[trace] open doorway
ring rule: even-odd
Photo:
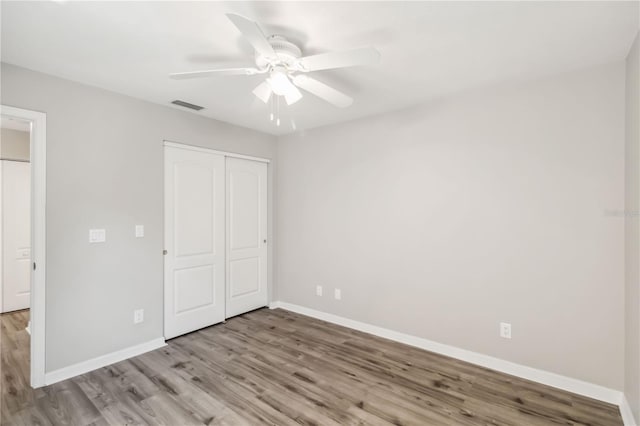
[[[30,145],[31,122],[3,115],[0,119],[0,349],[2,361],[2,382],[30,383],[30,337],[29,332],[31,280],[31,178]],[[4,389],[11,383],[2,383]]]
[[[2,378],[3,383],[8,380],[30,383],[33,388],[45,385],[45,316],[44,293],[45,263],[45,189],[46,117],[44,113],[3,106],[0,110],[0,321],[1,328],[0,348],[3,371]]]

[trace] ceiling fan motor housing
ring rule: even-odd
[[[258,68],[263,69],[277,65],[284,65],[290,68],[294,66],[296,62],[301,56],[301,49],[295,44],[287,40],[284,36],[276,35],[272,35],[267,39],[279,58],[274,61],[274,60],[261,55],[256,52],[256,56],[255,61]]]

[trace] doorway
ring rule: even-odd
[[[27,318],[30,304],[30,270],[31,266],[30,209],[31,192],[30,177],[31,173],[30,154],[30,122],[2,115],[0,123],[0,283],[0,313],[7,314],[23,310]]]
[[[2,366],[20,375],[19,379],[29,383],[35,388],[45,385],[45,286],[45,205],[46,114],[3,105],[0,108],[0,230],[0,320],[3,324],[2,361],[12,364]],[[11,350],[11,357],[7,356],[7,350]]]

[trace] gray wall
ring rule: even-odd
[[[529,82],[484,89],[420,107],[281,138],[278,144],[278,295],[281,300],[613,388],[623,390],[624,336],[624,149],[624,62]],[[513,340],[501,339],[497,334],[499,321],[512,322]],[[333,300],[333,287],[342,289],[342,301]],[[324,297],[315,296],[315,285],[324,285]]]
[[[274,159],[276,152],[276,138],[184,112],[8,65],[2,64],[2,104],[47,112],[47,224],[46,367],[47,372],[162,336],[163,258],[163,139]],[[88,245],[89,228],[106,228],[107,243]],[[145,322],[137,325],[132,324],[133,309],[145,308]],[[135,224],[145,224],[145,239],[134,239]]]
[[[278,292],[276,298],[618,389],[623,389],[623,273],[624,221],[619,213],[624,205],[624,65],[620,63],[523,84],[481,90],[416,108],[281,138],[278,147],[277,198],[270,217],[278,210],[277,243]],[[165,139],[275,159],[277,146],[273,137],[83,85],[2,64],[2,104],[47,112],[47,254],[47,372],[162,336],[162,143]],[[107,244],[89,246],[86,233],[90,227],[107,228]],[[498,338],[498,321],[513,323],[513,340]],[[145,308],[145,323],[132,325],[132,311]],[[134,224],[145,224],[145,239],[133,238]],[[343,300],[337,303],[331,297],[333,287],[342,288]],[[325,286],[325,297],[315,297],[315,285]]]
[[[625,219],[626,266],[625,323],[626,327],[625,342],[625,394],[637,422],[640,422],[640,222],[640,123],[640,102],[639,98],[640,90],[640,36],[637,36],[626,60],[626,154]]]
[[[29,132],[12,129],[1,128],[0,131],[0,159],[28,161],[30,160],[30,136]]]

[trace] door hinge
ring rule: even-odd
[[[33,269],[35,272],[36,268],[36,264],[37,263],[33,262]]]
[[[169,252],[165,249],[164,251],[163,249],[163,255],[167,255],[168,253]]]

